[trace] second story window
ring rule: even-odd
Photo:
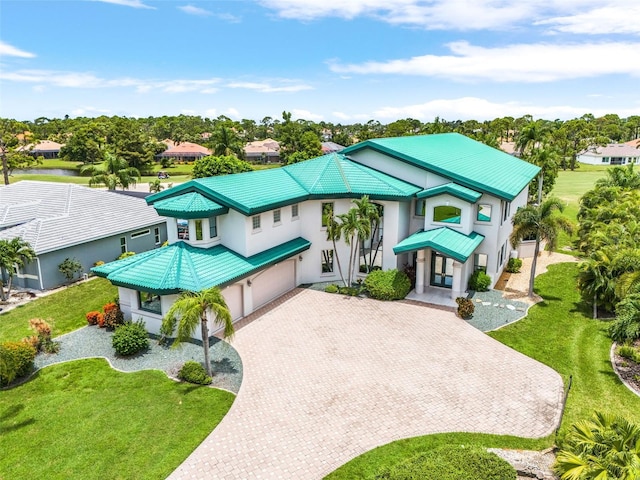
[[[273,211],[273,220],[274,224],[277,224],[281,222],[281,210],[279,209],[277,209]]]
[[[261,220],[260,215],[257,215],[252,217],[252,226],[253,230],[259,230],[261,227]]]
[[[326,228],[328,224],[331,217],[333,217],[334,213],[334,203],[332,202],[323,202],[321,205],[322,223],[322,227]]]
[[[209,220],[209,238],[213,238],[217,237],[217,218],[215,217],[210,217]]]
[[[477,221],[487,222],[491,222],[491,218],[492,206],[487,204],[481,204],[479,205],[478,206],[477,217]]]
[[[292,219],[297,219],[299,216],[299,205],[297,204],[295,204],[291,206]]]
[[[203,240],[203,224],[202,220],[195,220],[195,232],[196,240]]]
[[[426,202],[426,200],[422,199],[417,199],[416,202],[415,215],[418,216],[425,216]]]
[[[433,211],[434,216],[433,219],[434,222],[441,222],[455,224],[459,224],[461,220],[461,209],[451,206],[446,206],[444,205],[435,207]]]

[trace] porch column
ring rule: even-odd
[[[418,295],[424,293],[425,264],[425,253],[424,249],[419,249],[421,250],[417,250],[416,273],[416,282],[415,291]]]
[[[457,261],[453,261],[453,281],[451,294],[451,298],[454,299],[462,295],[462,268],[463,264]]]

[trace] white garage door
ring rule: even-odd
[[[231,313],[232,318],[234,321],[242,317],[243,317],[243,305],[242,286],[238,284],[235,284],[223,289],[222,292],[228,307]]]
[[[273,266],[253,278],[251,290],[253,297],[253,307],[254,311],[258,308],[287,292],[295,288],[295,260],[289,260]]]

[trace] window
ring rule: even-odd
[[[327,250],[322,250],[321,255],[322,269],[322,273],[333,273],[333,267],[334,251],[331,249],[325,249]]]
[[[426,200],[424,199],[417,199],[416,202],[415,211],[415,215],[418,216],[425,216],[426,206]]]
[[[132,239],[147,235],[150,233],[150,229],[145,229],[147,230],[143,230],[136,232],[132,233],[131,236]]]
[[[479,204],[478,206],[477,217],[477,221],[487,222],[491,222],[491,218],[492,206],[487,204]]]
[[[327,202],[326,204],[324,201],[321,205],[322,221],[322,227],[326,228],[331,217],[333,216],[334,212],[334,206],[333,202]]]
[[[189,240],[189,234],[188,221],[184,219],[178,219],[177,222],[177,227],[178,239],[183,240]]]
[[[203,224],[202,220],[198,219],[199,220],[195,220],[195,228],[196,240],[203,240]]]
[[[602,159],[602,163],[609,163],[610,160],[609,157],[603,157]]]
[[[452,223],[459,224],[461,216],[461,209],[451,206],[438,206],[434,208],[434,222],[439,222]]]
[[[510,202],[502,201],[501,204],[501,225],[508,219],[510,210]]]
[[[257,215],[252,217],[252,224],[253,230],[259,230],[261,227],[261,220],[260,215]]]
[[[161,301],[160,296],[152,293],[144,292],[138,292],[139,306],[140,310],[146,311],[160,315],[162,314],[161,307]]]
[[[277,209],[273,211],[273,220],[274,224],[279,224],[281,221],[281,210],[279,209]]]
[[[297,219],[299,216],[299,205],[297,204],[295,204],[291,206],[291,209],[292,219]]]
[[[485,272],[486,272],[487,266],[488,257],[487,254],[481,254],[479,253],[474,255],[474,270],[481,270]]]
[[[213,239],[213,238],[217,237],[217,217],[210,217],[209,220],[209,238]]]
[[[123,253],[123,254],[127,252],[127,248],[126,237],[120,237],[120,243],[121,253]]]
[[[159,227],[155,227],[154,230],[155,245],[160,245],[161,242],[160,231]]]

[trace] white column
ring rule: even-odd
[[[453,282],[452,287],[451,298],[454,299],[462,295],[462,266],[464,265],[457,261],[454,261],[453,266]]]
[[[168,217],[166,221],[167,230],[167,234],[168,244],[176,243],[179,239],[177,233],[177,218]]]
[[[418,295],[424,293],[425,268],[425,249],[421,249],[417,251],[416,274],[416,285],[415,290]]]

